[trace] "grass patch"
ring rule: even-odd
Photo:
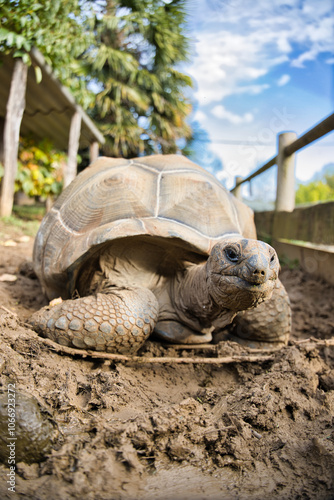
[[[18,233],[22,233],[28,236],[34,237],[36,234],[40,225],[40,220],[32,220],[28,221],[19,218],[14,215],[11,216],[5,217],[0,218],[1,225],[3,230],[6,231],[6,229],[13,231],[17,230]],[[0,233],[1,234],[2,230]]]
[[[0,218],[0,238],[6,238],[21,234],[28,235],[26,236],[34,237],[39,229],[40,223],[45,213],[45,207],[38,205],[31,206],[14,206],[12,215],[10,216]]]
[[[20,219],[22,219],[28,221],[32,220],[34,221],[36,220],[41,221],[44,216],[46,211],[44,205],[14,205],[13,210],[13,215],[14,215]]]

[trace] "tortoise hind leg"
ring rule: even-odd
[[[267,348],[280,348],[287,344],[291,330],[291,314],[290,301],[287,293],[282,283],[278,279],[271,298],[253,309],[238,313],[233,322],[231,332],[233,339],[250,347]]]
[[[153,330],[158,316],[158,303],[153,293],[146,288],[134,288],[128,289],[114,288],[108,293],[100,293],[73,300],[66,300],[52,307],[47,306],[36,312],[30,319],[30,323],[35,331],[41,335],[63,345],[92,350],[123,353],[134,353],[141,347]]]
[[[197,333],[190,328],[174,320],[164,320],[158,322],[155,327],[154,332],[158,338],[167,342],[177,344],[175,343],[186,344],[201,344],[206,343],[211,341],[212,339],[211,329],[205,333]]]

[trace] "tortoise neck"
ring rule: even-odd
[[[208,275],[206,262],[198,265],[194,264],[189,266],[184,273],[178,275],[172,284],[171,294],[171,298],[175,308],[181,320],[187,324],[192,323],[192,326],[203,327],[211,326],[212,322],[217,316],[221,314],[222,310],[221,306],[217,306],[210,295],[208,285]]]

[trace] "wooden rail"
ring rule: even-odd
[[[277,193],[276,198],[276,211],[292,211],[294,208],[294,154],[301,149],[324,136],[334,130],[334,113],[333,113],[298,138],[296,138],[296,134],[290,132],[279,134],[279,139],[278,154],[267,162],[261,167],[244,179],[237,177],[235,186],[231,190],[237,197],[241,197],[240,187],[243,183],[248,182],[273,166],[278,165]]]

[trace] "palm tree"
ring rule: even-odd
[[[173,0],[168,3],[162,0],[107,0],[101,12],[97,13],[94,21],[95,43],[85,55],[92,82],[98,90],[92,114],[95,120],[101,124],[101,129],[107,139],[103,153],[112,156],[132,157],[144,154],[157,153],[173,153],[179,151],[178,140],[182,138],[189,138],[192,129],[186,124],[186,118],[191,109],[190,103],[184,96],[184,90],[191,86],[191,79],[176,69],[177,65],[187,59],[188,41],[183,32],[185,28],[185,0]]]

